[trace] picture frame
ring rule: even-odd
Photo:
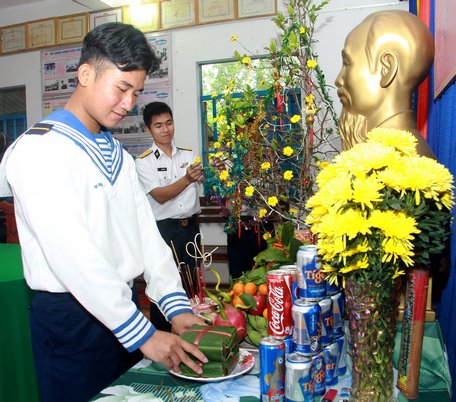
[[[198,22],[201,24],[224,21],[235,19],[234,0],[198,0]]]
[[[237,10],[238,18],[250,18],[258,16],[264,16],[273,15],[277,14],[277,0],[238,0],[237,5]]]
[[[55,18],[50,18],[52,19],[47,19],[35,21],[30,22],[26,24],[26,33],[27,49],[30,50],[45,47],[56,46],[56,22]]]
[[[159,15],[158,2],[155,0],[146,2],[144,0],[140,5],[136,6],[125,6],[122,13],[123,17],[123,22],[133,25],[145,33],[158,31],[159,27]]]
[[[0,39],[1,45],[0,50],[0,54],[7,54],[26,50],[26,28],[25,24],[16,25],[5,27],[0,28],[1,34]]]
[[[120,7],[118,8],[108,9],[95,12],[89,14],[89,30],[93,30],[97,26],[110,22],[123,22],[122,13],[122,8]]]
[[[191,26],[195,24],[195,5],[194,0],[168,0],[160,2],[161,29],[167,29],[187,26]]]
[[[83,39],[88,31],[88,16],[87,12],[82,14],[76,14],[64,17],[59,17],[57,20],[57,44],[63,44],[82,43]]]

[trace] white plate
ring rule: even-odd
[[[255,359],[253,355],[248,351],[244,349],[240,349],[238,362],[230,374],[226,376],[218,377],[207,378],[201,377],[195,377],[187,376],[181,373],[178,373],[173,370],[169,370],[171,374],[177,377],[189,380],[200,382],[215,382],[235,378],[245,374],[253,368],[255,364]]]

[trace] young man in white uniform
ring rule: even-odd
[[[194,161],[195,156],[191,150],[176,147],[174,140],[174,124],[172,110],[165,102],[151,102],[144,108],[143,115],[144,122],[154,141],[153,146],[136,159],[136,168],[141,182],[155,216],[160,233],[168,245],[173,245],[179,261],[187,264],[193,273],[195,268],[195,259],[186,253],[186,243],[195,241],[195,235],[200,231],[196,216],[201,212],[197,182],[202,176],[202,164]],[[157,328],[169,331],[171,329],[169,324],[157,310],[156,305],[151,303],[151,320]],[[195,278],[193,274],[193,283],[195,283]]]
[[[133,302],[131,288],[134,278],[143,273],[147,283],[146,294],[158,303],[178,334],[201,319],[193,315],[170,250],[159,234],[151,209],[138,181],[134,161],[105,127],[115,127],[134,106],[138,95],[142,92],[146,75],[155,65],[155,58],[143,34],[132,26],[120,23],[107,23],[92,30],[84,40],[78,72],[78,85],[64,109],[55,112],[26,132],[7,150],[0,169],[0,190],[8,188],[13,192],[26,281],[31,288],[37,291],[31,306],[31,326],[33,349],[42,402],[86,402],[130,367],[133,353],[139,349],[146,357],[179,371],[181,361],[200,374],[202,369],[186,353],[192,354],[201,361],[207,360],[199,350],[176,335],[156,330]]]

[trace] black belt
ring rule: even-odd
[[[192,215],[191,217],[178,219],[169,218],[157,221],[157,224],[169,224],[167,223],[178,225],[182,227],[187,227],[192,223],[196,222],[197,218],[197,215]]]

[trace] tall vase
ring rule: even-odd
[[[345,286],[345,300],[348,317],[352,367],[352,385],[350,401],[363,402],[385,402],[394,401],[393,392],[393,358],[394,340],[396,325],[397,301],[398,288],[391,280],[377,283],[357,283],[347,280]]]

